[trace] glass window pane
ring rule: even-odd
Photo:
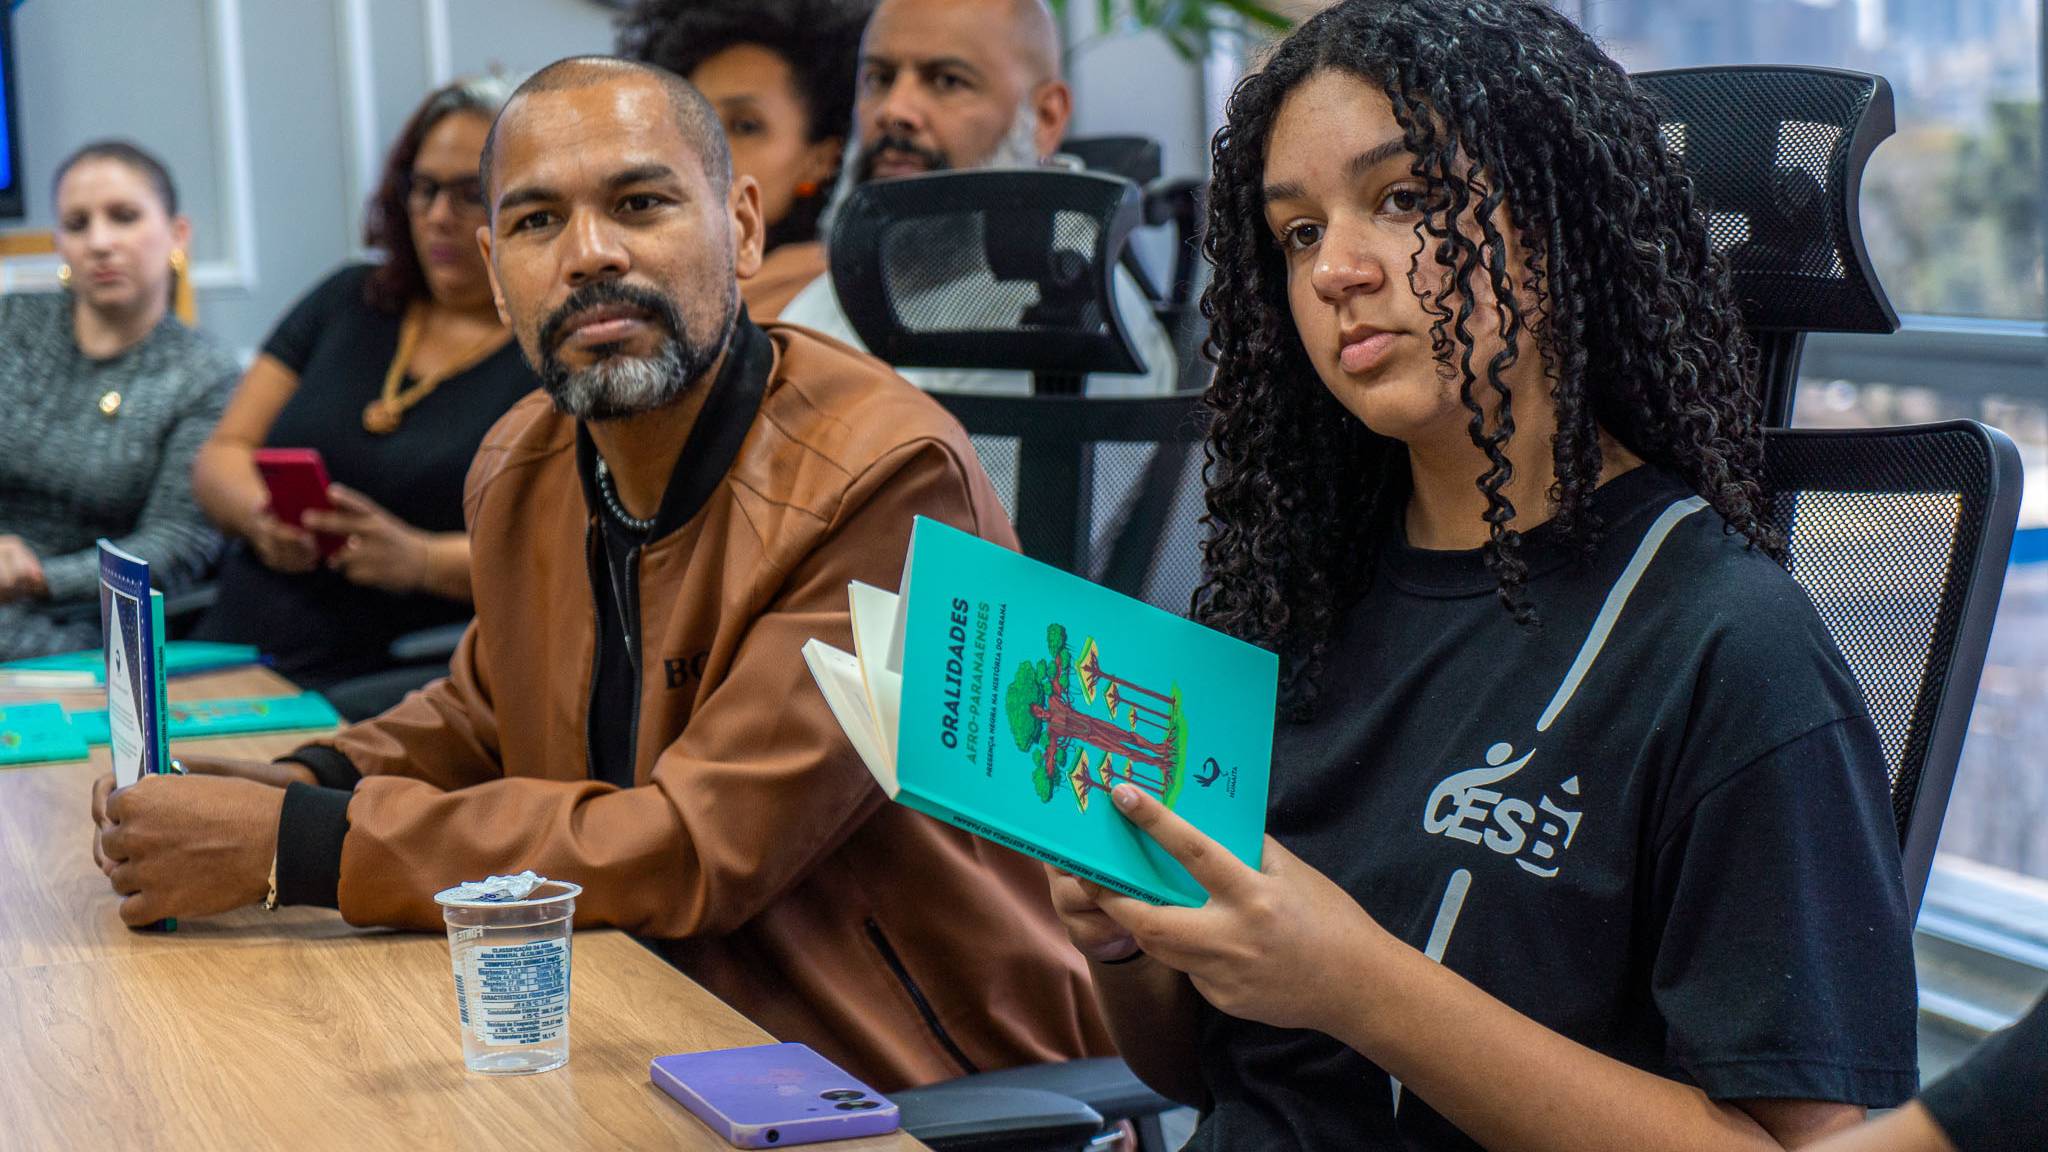
[[[1557,6],[1580,21],[1630,70],[1747,63],[1808,64],[1879,73],[1892,83],[1897,107],[1897,134],[1876,150],[1864,185],[1863,218],[1872,260],[1899,312],[2037,319],[2045,314],[2041,226],[2039,0],[1558,0]]]
[[[1866,240],[1881,282],[1908,328],[1894,337],[1810,337],[1794,414],[1795,425],[1849,427],[1971,417],[2004,430],[2019,445],[2028,481],[2013,559],[1944,825],[1941,849],[1948,854],[2037,877],[2048,877],[2048,388],[2043,388],[2043,238],[2041,232],[2041,0],[1558,0],[1630,70],[1757,62],[1843,67],[1882,74],[1893,85],[1899,130],[1871,158],[1861,206]],[[2015,375],[2008,364],[2030,360],[2035,370]]]

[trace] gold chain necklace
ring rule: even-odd
[[[410,387],[400,387],[426,325],[426,305],[417,301],[409,306],[401,323],[397,350],[384,378],[379,397],[367,404],[361,417],[365,430],[375,435],[387,435],[397,430],[406,412],[421,402],[448,378],[466,371],[503,344],[504,332],[491,333],[468,348],[444,370],[419,377]]]

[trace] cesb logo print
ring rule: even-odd
[[[1487,749],[1485,767],[1463,770],[1447,776],[1431,790],[1422,815],[1424,832],[1484,847],[1498,854],[1513,857],[1518,866],[1542,878],[1557,876],[1561,853],[1570,846],[1584,812],[1565,809],[1546,792],[1535,803],[1509,796],[1497,786],[1514,777],[1534,758],[1535,749],[1515,759],[1513,746],[1503,741]],[[1561,783],[1560,790],[1576,802],[1581,786],[1576,775]]]

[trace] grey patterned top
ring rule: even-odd
[[[91,645],[98,636],[97,589],[96,539],[103,536],[150,563],[157,586],[171,590],[206,575],[218,554],[220,540],[192,498],[189,481],[192,459],[218,420],[240,372],[235,360],[212,341],[168,316],[141,342],[105,361],[88,358],[76,346],[71,298],[62,294],[0,295],[0,534],[20,535],[41,560],[50,598],[0,605],[0,659]],[[114,391],[122,397],[114,416],[102,415],[102,398]]]

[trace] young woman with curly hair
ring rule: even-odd
[[[772,319],[795,294],[825,271],[824,248],[818,241],[818,220],[831,192],[853,116],[860,40],[873,0],[644,0],[620,23],[620,55],[661,66],[690,80],[717,108],[729,140],[735,173],[753,176],[761,186],[763,216],[767,226],[763,268],[741,285],[752,318]]]
[[[1913,957],[1883,756],[1857,687],[1810,602],[1774,558],[1782,547],[1766,521],[1753,359],[1701,209],[1649,103],[1583,33],[1538,0],[1347,0],[1307,22],[1237,89],[1215,143],[1207,254],[1214,261],[1208,572],[1197,615],[1282,655],[1283,696],[1261,868],[1247,868],[1149,798],[1121,787],[1117,806],[1191,868],[1212,896],[1202,909],[1151,907],[1056,874],[1055,896],[1132,1067],[1159,1089],[1206,1111],[1191,1148],[1761,1149],[1799,1146],[1915,1090]]]

